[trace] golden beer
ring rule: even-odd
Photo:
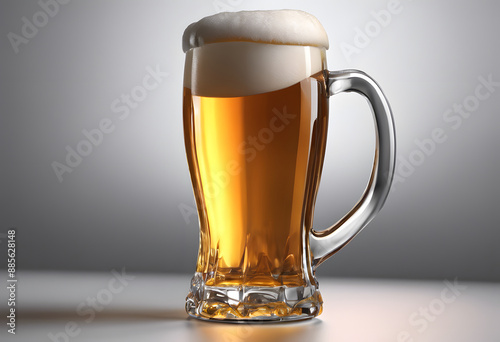
[[[239,97],[206,97],[192,95],[189,88],[184,88],[184,126],[186,150],[200,218],[201,239],[197,267],[197,271],[207,276],[206,284],[217,286],[239,285],[254,286],[305,286],[303,267],[303,218],[306,194],[317,181],[318,171],[308,165],[318,165],[324,151],[324,146],[326,118],[326,103],[322,103],[318,119],[318,110],[311,105],[316,101],[318,90],[324,92],[324,83],[320,74],[319,79],[311,77],[284,89],[262,94]],[[315,177],[309,174],[316,171]]]

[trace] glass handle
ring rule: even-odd
[[[336,94],[344,92],[356,92],[366,97],[371,106],[375,123],[376,137],[376,147],[373,167],[367,187],[358,203],[339,221],[324,231],[311,230],[309,242],[313,260],[313,266],[316,267],[343,247],[361,231],[374,217],[384,204],[392,182],[395,165],[395,132],[393,118],[389,104],[381,89],[373,79],[363,72],[355,70],[328,72],[328,92],[330,96]]]

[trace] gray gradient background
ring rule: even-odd
[[[213,1],[75,1],[61,6],[58,14],[15,54],[6,36],[10,31],[20,34],[23,16],[31,18],[40,8],[36,1],[9,1],[0,3],[0,104],[1,216],[0,234],[11,227],[18,227],[18,268],[37,270],[106,270],[124,267],[129,271],[192,273],[195,267],[198,239],[198,220],[192,215],[186,223],[178,205],[194,206],[184,149],[181,117],[183,61],[181,38],[185,26],[216,11]],[[494,80],[500,80],[499,1],[401,1],[402,10],[360,53],[347,60],[339,45],[353,42],[356,27],[362,28],[373,19],[370,13],[387,7],[388,1],[228,1],[234,10],[289,8],[303,9],[317,16],[329,34],[331,46],[327,56],[331,70],[356,68],[366,71],[381,84],[393,108],[397,128],[398,166],[416,150],[415,139],[427,139],[434,128],[442,128],[448,139],[391,192],[383,210],[369,226],[343,250],[318,269],[318,275],[366,277],[447,278],[500,281],[500,215],[498,195],[500,188],[499,87],[456,131],[442,119],[445,111],[474,93],[479,77],[492,74]],[[317,203],[315,226],[319,229],[335,222],[355,204],[367,181],[373,155],[374,134],[367,104],[357,95],[338,95],[331,99],[332,114],[324,173]],[[83,138],[82,129],[95,129],[102,118],[110,118],[117,128],[60,183],[51,167],[52,161],[64,162],[66,145],[74,147]],[[170,75],[122,122],[110,109],[111,102],[140,83],[148,66],[158,66]],[[5,237],[0,235],[0,249],[5,248]]]

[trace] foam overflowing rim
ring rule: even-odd
[[[261,10],[257,11],[224,12],[206,17],[188,26],[183,35],[183,51],[186,52],[193,48],[200,47],[206,44],[222,42],[240,41],[287,45],[297,45],[329,48],[328,37],[325,30],[317,18],[306,12],[298,10]]]

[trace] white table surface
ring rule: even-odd
[[[416,341],[447,341],[500,342],[500,284],[465,282],[457,281],[463,289],[448,290],[444,281],[404,281],[390,280],[319,278],[324,304],[323,313],[318,317],[304,322],[269,324],[238,324],[210,323],[188,318],[183,308],[190,277],[186,275],[133,274],[134,279],[118,282],[111,273],[74,273],[26,272],[18,273],[17,293],[17,316],[16,336],[7,333],[7,326],[3,322],[0,332],[1,341],[150,341],[255,341],[259,342],[270,341],[357,341]],[[7,308],[6,271],[0,277],[2,285],[0,308],[3,318]],[[98,299],[95,309],[86,304],[93,298]],[[73,337],[64,331],[68,328]]]

